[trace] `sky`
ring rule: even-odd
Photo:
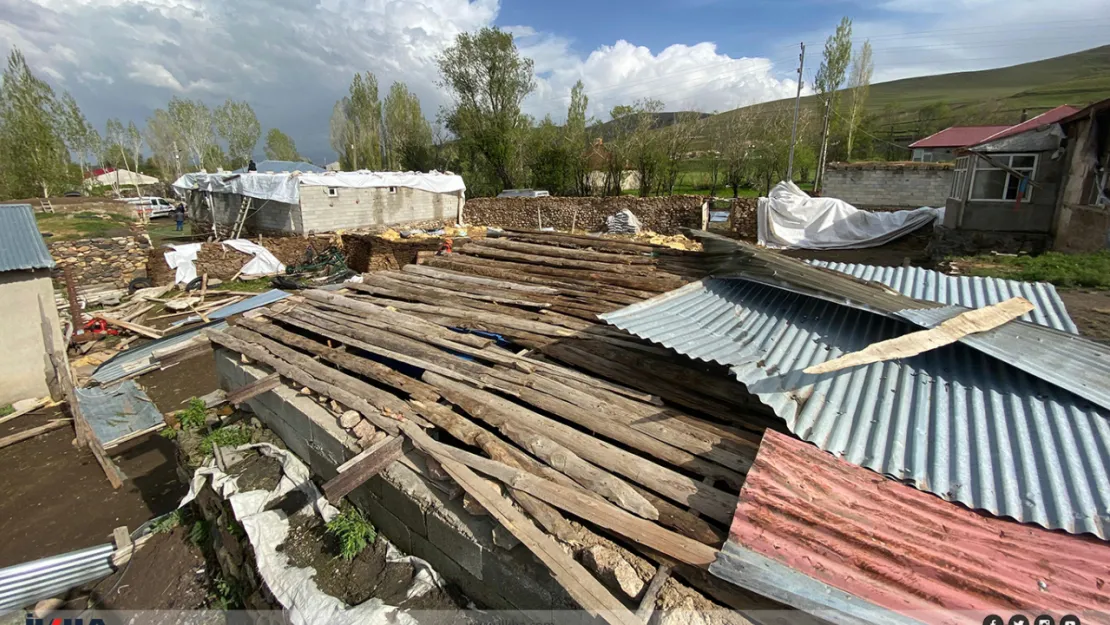
[[[538,86],[524,103],[525,113],[564,120],[572,84],[582,79],[590,100],[589,114],[604,121],[613,106],[649,97],[663,101],[667,110],[721,111],[796,94],[799,41],[807,44],[803,94],[811,87],[824,41],[844,15],[853,18],[853,42],[872,41],[876,82],[930,74],[1007,66],[1110,44],[1110,0],[747,0],[111,0],[0,0],[0,47],[20,47],[36,74],[75,96],[89,120],[101,129],[110,116],[139,123],[174,96],[201,99],[214,107],[229,97],[251,103],[265,131],[276,126],[292,136],[301,152],[319,164],[335,158],[328,144],[328,121],[335,101],[344,95],[355,72],[374,71],[383,97],[393,81],[404,81],[419,97],[429,120],[451,99],[438,84],[437,56],[461,33],[495,25],[514,34],[520,51],[534,60]]]

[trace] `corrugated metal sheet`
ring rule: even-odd
[[[955,126],[947,128],[925,138],[910,144],[908,148],[960,148],[975,144],[996,133],[1009,128],[1005,125],[995,125],[993,126]]]
[[[1035,308],[1032,312],[1022,317],[1025,321],[1073,333],[1079,332],[1053,285],[1041,282],[1026,282],[986,277],[952,276],[935,271],[916,267],[891,267],[818,261],[806,261],[813,266],[830,269],[862,279],[881,283],[911,298],[968,308],[978,308],[999,303],[1013,297],[1023,297],[1031,302]]]
[[[225,319],[231,316],[274,303],[289,296],[287,292],[276,289],[268,291],[206,313],[208,319]],[[201,320],[199,316],[191,316],[184,320],[171,324],[174,328],[188,322]]]
[[[1110,602],[1110,544],[1088,537],[1077,537],[977,514],[837,459],[807,444],[769,429],[744,484],[727,543],[710,572],[744,587],[756,582],[769,585],[794,606],[827,617],[826,611],[874,623],[890,623],[890,612],[927,623],[982,622],[987,614],[1076,614],[1083,622],[1104,620]],[[799,588],[830,586],[835,592],[798,592]],[[762,570],[792,571],[769,580]],[[772,563],[753,568],[750,561],[761,556]]]
[[[34,604],[38,601],[61,595],[67,590],[109,575],[113,572],[111,562],[114,549],[112,544],[102,545],[0,569],[0,614]]]
[[[1110,414],[1070,393],[963,344],[950,345],[909,359],[873,364],[819,376],[801,373],[805,368],[916,329],[907,322],[744,280],[717,279],[694,283],[673,292],[602,316],[608,323],[694,358],[727,365],[741,382],[781,417],[795,434],[848,461],[911,483],[917,487],[970,507],[1054,529],[1110,537]]]
[[[37,269],[51,269],[56,265],[39,232],[32,207],[27,204],[14,204],[12,205],[0,205],[0,271],[7,271]]]
[[[93,387],[76,389],[77,400],[80,405],[82,414],[88,422],[98,440],[106,447],[112,442],[135,432],[146,430],[163,422],[163,416],[153,402],[132,379],[110,387]]]

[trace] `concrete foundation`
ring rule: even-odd
[[[520,612],[520,619],[554,622],[553,610],[577,610],[577,605],[532,554],[520,543],[508,550],[493,541],[495,529],[503,545],[502,530],[490,517],[473,515],[464,510],[460,489],[453,482],[432,480],[422,454],[408,449],[403,460],[396,462],[347,496],[367,516],[383,535],[403,551],[427,560],[446,579],[454,583],[482,608]],[[335,476],[337,466],[359,452],[355,440],[339,426],[333,413],[314,400],[282,385],[247,401],[249,408],[323,481]],[[218,348],[215,354],[217,370],[222,388],[231,391],[267,375],[266,371],[242,362],[239,354]]]

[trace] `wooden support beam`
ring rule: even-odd
[[[72,421],[69,419],[55,419],[49,421],[45,424],[32,428],[1,438],[0,439],[0,449],[35,437],[41,434],[63,427]]]
[[[57,405],[57,402],[53,402],[49,396],[47,396],[38,400],[32,405],[0,418],[0,425],[16,419],[27,414],[46,407]]]
[[[98,318],[102,319],[107,323],[136,333],[149,338],[158,339],[162,338],[162,333],[152,328],[114,318],[106,315],[94,315]]]
[[[280,377],[277,373],[273,373],[246,385],[241,387],[227,394],[224,401],[233,406],[237,406],[256,396],[273,389],[277,387],[281,384]]]
[[[657,569],[656,572],[643,595],[635,616],[645,624],[649,622],[655,609],[655,603],[662,589],[666,582],[671,576],[672,567],[668,564],[660,564]]]
[[[335,505],[346,495],[378,473],[402,455],[403,438],[399,436],[390,436],[365,450],[338,468],[339,474],[323,485],[323,490],[329,502]]]

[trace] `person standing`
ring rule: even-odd
[[[176,231],[183,231],[183,227],[185,218],[185,206],[183,202],[179,202],[175,210],[176,227]]]

